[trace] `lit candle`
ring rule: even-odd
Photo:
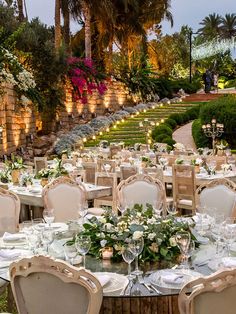
[[[202,129],[205,130],[206,129],[206,125],[202,125]]]
[[[106,247],[102,249],[102,257],[104,260],[108,260],[111,259],[112,255],[113,257],[113,248],[111,247]]]
[[[212,124],[216,124],[216,119],[213,118],[212,120]]]

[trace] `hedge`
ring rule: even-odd
[[[197,147],[197,148],[202,147],[207,147],[211,146],[211,142],[210,139],[205,136],[202,130],[202,124],[200,119],[197,119],[193,122],[192,127],[192,135],[194,140]]]

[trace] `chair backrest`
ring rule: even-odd
[[[71,159],[70,159],[66,158],[68,159],[63,159],[62,161],[62,165],[67,164],[71,164],[72,166],[76,166],[76,159],[75,158]]]
[[[115,173],[97,172],[96,171],[95,178],[95,184],[101,186],[105,186],[112,187],[112,193],[113,195],[115,191],[116,191],[117,183],[117,174]]]
[[[115,155],[122,150],[122,146],[118,145],[113,145],[111,146],[110,147],[110,158],[113,158],[114,154]]]
[[[196,187],[195,174],[195,170],[194,166],[188,165],[180,165],[174,164],[172,167],[173,189],[173,198],[174,202],[178,205],[181,200],[187,200],[191,201],[191,205],[190,205],[193,210],[195,210],[196,205],[195,204],[195,195]]]
[[[108,172],[114,173],[116,170],[116,161],[112,160],[110,160],[98,159],[97,162],[97,171],[100,172],[105,172],[110,173]]]
[[[117,188],[117,205],[122,208],[128,207],[137,204],[143,205],[144,208],[146,208],[146,204],[151,204],[157,206],[157,208],[163,207],[163,214],[166,215],[166,200],[165,189],[163,184],[160,180],[152,178],[151,176],[143,174],[138,174],[128,178],[128,179],[120,182]]]
[[[36,175],[41,169],[47,168],[47,157],[34,157],[34,163],[35,171]]]
[[[164,182],[164,178],[163,169],[159,166],[155,167],[148,167],[143,169],[143,173],[146,174],[147,174],[153,177],[153,178],[157,178],[158,179],[162,182]]]
[[[226,164],[227,162],[227,157],[225,156],[217,156],[213,155],[215,156],[207,156],[206,158],[206,162],[209,163],[211,161],[215,161],[216,163],[216,169],[214,170],[221,170],[221,166],[222,164]]]
[[[95,162],[82,162],[83,169],[85,170],[85,182],[93,184],[95,183],[95,174],[97,170],[97,163]]]
[[[11,286],[19,314],[26,314],[30,313],[37,314],[50,314],[54,313],[59,314],[98,314],[102,303],[102,288],[98,280],[89,272],[82,268],[77,268],[68,264],[64,261],[54,260],[44,256],[35,256],[30,258],[26,258],[11,264],[10,269]]]
[[[43,197],[44,205],[46,209],[54,209],[55,219],[56,222],[64,222],[70,220],[76,220],[78,217],[78,212],[81,207],[85,204],[86,196],[86,191],[83,185],[78,183],[71,179],[67,177],[59,177],[54,180],[44,187],[43,192]]]
[[[236,217],[236,184],[233,182],[225,178],[216,179],[211,181],[207,183],[204,183],[197,188],[196,193],[196,207],[208,207],[215,208],[217,213],[226,215],[224,217]]]
[[[135,166],[122,166],[121,164],[120,168],[120,172],[121,180],[125,180],[129,178],[129,177],[134,175],[137,174],[137,167]]]
[[[208,313],[221,314],[234,314],[236,306],[236,268],[231,270],[227,270],[219,271],[207,277],[202,277],[192,281],[188,283],[181,289],[178,300],[180,314],[204,314]]]
[[[14,232],[18,231],[19,220],[20,210],[20,200],[18,196],[14,193],[8,190],[1,188],[0,189],[0,232],[1,236],[4,232]]]

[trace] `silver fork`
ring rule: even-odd
[[[145,286],[145,288],[150,292],[148,293],[152,293],[155,291],[151,289],[145,282],[143,277],[141,276],[137,279],[139,279],[139,283]]]

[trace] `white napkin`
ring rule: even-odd
[[[224,257],[226,258],[222,258],[222,264],[224,267],[231,268],[235,268],[236,266],[236,258],[234,257]]]
[[[6,232],[5,232],[2,238],[3,241],[6,242],[17,241],[21,241],[26,240],[26,235],[21,233],[17,233],[13,234]]]
[[[9,260],[14,260],[21,256],[22,254],[22,250],[15,250],[7,249],[4,249],[0,250],[0,261]]]
[[[167,272],[161,275],[161,279],[166,283],[173,284],[179,284],[183,283],[184,277],[184,276],[180,274],[170,273],[172,272]]]
[[[105,274],[106,275],[96,274],[96,276],[100,283],[103,288],[111,279],[111,278],[110,276]]]

